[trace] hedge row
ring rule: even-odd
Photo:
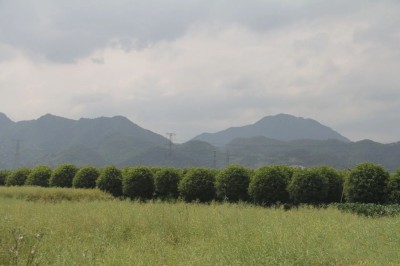
[[[12,171],[0,170],[0,185],[13,186],[20,186],[24,185],[49,187],[98,188],[111,194],[116,197],[144,200],[158,198],[163,200],[180,198],[188,202],[194,201],[207,202],[214,200],[222,200],[231,202],[246,201],[262,205],[270,205],[282,203],[298,204],[303,203],[317,205],[338,202],[378,203],[382,204],[391,203],[396,204],[400,203],[400,169],[391,175],[381,166],[370,163],[363,163],[350,170],[342,171],[326,166],[310,168],[301,168],[285,166],[267,166],[254,170],[240,166],[234,165],[218,170],[199,168],[178,169],[174,168],[139,167],[130,167],[119,169],[114,166],[109,166],[99,169],[89,166],[79,168],[70,164],[64,164],[52,169],[47,166],[40,165],[32,169],[23,168]]]
[[[341,204],[337,204],[333,205],[335,206],[340,210],[344,212],[348,212],[359,215],[370,217],[394,216],[400,215],[400,205],[398,204],[394,204],[384,205],[369,203],[345,203]]]

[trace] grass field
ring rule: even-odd
[[[21,186],[3,187],[0,186],[0,200],[4,198],[13,199],[17,199],[29,201],[38,201],[48,203],[53,203],[65,201],[96,201],[111,200],[115,199],[112,196],[97,189],[80,189],[58,188],[31,187],[26,186],[22,187]]]
[[[303,208],[285,211],[278,209],[269,209],[242,204],[213,204],[209,205],[159,202],[143,203],[113,200],[49,201],[29,201],[22,197],[4,197],[4,190],[0,197],[0,265],[36,263],[40,265],[400,265],[400,217],[367,218],[340,212],[334,208],[323,209]]]

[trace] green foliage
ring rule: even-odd
[[[78,169],[77,167],[71,164],[62,164],[58,166],[53,170],[53,171],[49,181],[49,186],[52,187],[68,187],[68,188],[72,187],[72,181]]]
[[[389,180],[389,173],[381,166],[371,163],[362,163],[353,168],[345,182],[346,195],[348,202],[371,203],[384,203],[386,200],[387,185]]]
[[[244,201],[248,199],[248,195],[247,190],[249,185],[250,179],[250,175],[248,170],[244,167],[236,165],[232,165],[220,170],[216,176],[215,186],[217,198],[231,202],[236,202],[240,200]]]
[[[181,178],[181,174],[180,173],[177,169],[171,168],[163,168],[155,173],[154,179],[156,196],[162,199],[175,199],[179,197],[178,185]]]
[[[102,169],[101,168],[100,174],[97,180],[96,181],[96,186],[101,190],[109,193],[116,197],[122,196],[122,178],[121,171],[114,166],[107,166]]]
[[[100,173],[99,172],[95,167],[91,166],[84,166],[79,169],[75,175],[72,182],[72,186],[76,188],[95,188],[96,186],[96,181]]]
[[[6,178],[11,172],[9,170],[1,169],[0,170],[0,186],[4,186],[5,184]]]
[[[394,204],[400,204],[400,169],[398,169],[395,174],[391,175],[388,184],[388,202]]]
[[[390,205],[382,205],[370,203],[346,203],[342,204],[337,204],[336,207],[340,210],[344,212],[348,212],[353,213],[359,215],[370,217],[394,216],[400,215],[400,205],[396,204]]]
[[[35,186],[48,187],[49,185],[49,180],[51,176],[53,170],[49,167],[44,165],[39,165],[32,169],[25,182],[25,185],[31,186]]]
[[[166,168],[163,167],[153,166],[148,167],[149,170],[151,170],[151,172],[155,175],[157,172],[162,170]]]
[[[186,175],[186,173],[190,171],[192,168],[182,168],[181,170],[181,174],[182,176]]]
[[[31,171],[31,169],[29,168],[21,168],[11,172],[10,174],[6,176],[5,185],[8,186],[22,186],[24,185],[27,178]]]
[[[181,197],[187,202],[196,201],[204,202],[208,202],[213,200],[215,196],[215,189],[214,185],[215,177],[215,171],[203,168],[193,168],[187,171],[187,172],[180,181],[178,187],[179,192]]]
[[[27,185],[32,186],[47,186],[85,188],[92,188],[96,187],[117,197],[124,196],[134,199],[149,199],[155,196],[163,200],[181,198],[186,201],[194,201],[207,202],[215,199],[233,202],[250,200],[255,203],[263,205],[270,205],[278,203],[300,203],[319,204],[340,202],[344,196],[349,202],[372,203],[389,203],[396,204],[400,202],[400,169],[391,175],[382,167],[371,163],[365,163],[359,165],[351,170],[339,170],[325,166],[305,169],[279,165],[263,167],[256,170],[252,170],[238,165],[232,165],[220,170],[200,168],[186,168],[182,169],[159,167],[126,167],[120,171],[114,166],[105,167],[101,171],[91,166],[86,166],[79,169],[71,164],[58,165],[53,171],[47,166],[40,165],[32,169],[23,168],[12,171],[0,170],[0,185],[15,186]]]
[[[326,201],[329,189],[329,179],[325,176],[320,174],[317,168],[311,168],[307,169],[299,170],[295,172],[291,181],[288,187],[290,197],[295,203],[320,204]]]
[[[278,202],[287,202],[289,198],[289,195],[286,189],[291,174],[287,167],[279,166],[268,166],[257,169],[251,179],[248,190],[250,197],[252,201],[258,204],[265,205],[269,205],[274,204]]]
[[[340,202],[342,198],[343,188],[343,178],[339,172],[335,169],[331,167],[326,166],[322,166],[315,169],[320,176],[325,177],[328,181],[328,190],[327,195],[323,203],[327,203]]]
[[[126,169],[122,172],[122,191],[124,196],[133,199],[138,199],[142,200],[151,199],[154,193],[154,189],[153,172],[149,168],[141,166],[137,166],[139,167],[134,167]]]

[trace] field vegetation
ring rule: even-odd
[[[32,202],[14,198],[2,198],[0,202],[0,265],[25,265],[27,261],[40,265],[397,265],[400,260],[400,229],[400,217],[369,218],[341,212],[334,208],[326,208],[302,207],[288,211],[277,208],[269,208],[239,203],[214,203],[206,204],[177,202],[169,203],[159,201],[143,203],[129,200],[63,201],[56,203],[37,201]]]
[[[253,170],[238,166],[231,166],[220,170],[200,168],[180,169],[168,168],[130,167],[121,169],[111,166],[98,169],[89,166],[80,168],[70,165],[61,165],[53,170],[45,166],[39,166],[32,169],[0,170],[0,265],[275,265],[398,265],[400,254],[398,247],[400,243],[400,206],[398,201],[400,192],[400,171],[390,174],[379,165],[364,163],[350,170],[342,171],[327,167],[318,167],[305,169],[286,166],[268,166]]]
[[[115,199],[109,194],[104,192],[97,189],[79,189],[57,188],[30,187],[22,187],[14,186],[12,187],[0,187],[0,200],[9,199],[15,199],[29,201],[49,203],[53,203],[67,201],[87,201],[110,200]]]

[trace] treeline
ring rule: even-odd
[[[236,165],[232,165],[220,170],[201,168],[188,168],[182,169],[138,166],[119,169],[114,166],[108,166],[101,168],[86,166],[79,168],[71,164],[60,165],[53,169],[47,166],[42,165],[32,168],[23,168],[11,171],[7,170],[0,170],[0,185],[7,186],[24,186],[91,188],[96,188],[109,193],[115,197],[142,200],[158,199],[165,200],[175,200],[179,199],[189,202],[196,201],[200,202],[221,201],[235,202],[242,201],[268,206],[279,204],[309,204],[316,205],[343,202],[355,203],[400,204],[400,169],[391,174],[381,166],[370,163],[362,163],[350,170],[338,170],[326,166],[310,168],[302,168],[279,165],[275,166],[266,166],[255,170]]]

